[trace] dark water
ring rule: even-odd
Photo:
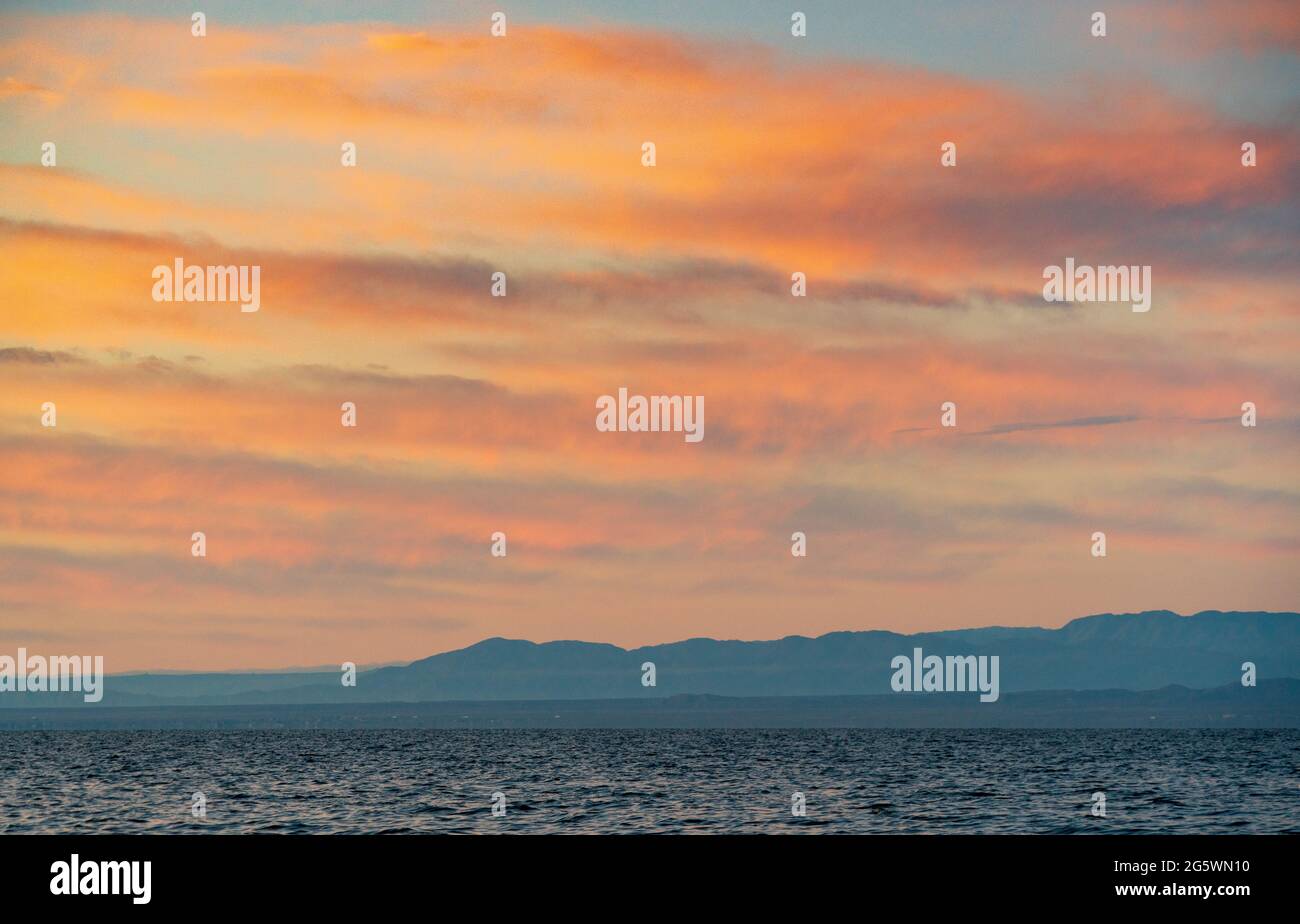
[[[13,732],[0,734],[0,832],[404,832],[542,832],[1137,833],[1300,833],[1300,731],[1004,730],[379,730],[375,731],[114,732]],[[207,798],[207,818],[198,821],[190,811],[196,789]],[[792,817],[790,800],[796,791],[806,795],[807,817]],[[1090,815],[1093,792],[1105,791],[1107,818]],[[505,817],[490,812],[494,791],[506,796]]]

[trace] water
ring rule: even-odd
[[[80,833],[195,832],[370,833],[532,832],[1141,833],[1300,833],[1300,731],[1292,730],[462,730],[43,732],[0,732],[0,832]],[[1104,790],[1108,817],[1091,817],[1091,794]],[[207,798],[207,818],[201,822],[190,813],[195,790]],[[807,818],[792,817],[791,799],[796,790],[806,796]],[[506,816],[492,817],[492,793],[506,794]]]

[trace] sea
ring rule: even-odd
[[[1300,730],[517,729],[509,730],[393,730],[83,731],[0,731],[0,833],[655,833],[804,834],[983,833],[1300,833]]]

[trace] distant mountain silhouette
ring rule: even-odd
[[[626,650],[613,645],[573,641],[541,643],[495,638],[398,667],[384,667],[358,673],[356,687],[342,688],[338,672],[277,674],[144,674],[109,676],[100,708],[109,706],[298,704],[325,703],[615,699],[700,694],[736,697],[853,696],[890,693],[891,659],[919,647],[928,655],[997,655],[1002,694],[1027,691],[1154,690],[1174,685],[1200,690],[1239,683],[1244,660],[1256,664],[1259,679],[1300,678],[1300,614],[1208,611],[1185,617],[1165,610],[1124,615],[1106,614],[1079,618],[1058,629],[993,627],[904,635],[887,631],[835,632],[815,638],[793,636],[771,641],[725,641],[703,638]],[[0,707],[81,706],[80,695],[0,694]],[[642,687],[642,663],[655,663],[657,686]]]

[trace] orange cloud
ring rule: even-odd
[[[522,28],[509,39],[370,24],[221,30],[195,45],[183,23],[97,17],[17,18],[0,46],[0,106],[27,161],[2,164],[0,331],[0,634],[34,631],[105,647],[117,668],[216,666],[390,660],[503,634],[644,643],[700,634],[753,637],[871,626],[914,629],[988,622],[1043,624],[1102,610],[1294,607],[1294,596],[1297,301],[1294,288],[1296,127],[1232,118],[1135,81],[1052,95],[886,63],[793,59],[766,47],[635,30]],[[1070,255],[1083,262],[1153,264],[1155,292],[1149,315],[1114,304],[1044,304],[1041,269]],[[705,396],[705,439],[595,431],[595,398],[618,390]],[[175,260],[262,267],[261,308],[151,300],[151,269]],[[1118,551],[1101,581],[1086,540],[1100,527]],[[1229,43],[1263,48],[1255,13]],[[35,165],[44,138],[59,138],[59,167]],[[807,531],[813,554],[792,560],[789,534]],[[1239,165],[1242,139],[1260,144],[1260,167]],[[189,556],[191,531],[209,534],[209,558]],[[510,536],[506,560],[487,554],[495,530]],[[341,402],[357,403],[359,428],[340,426]],[[958,167],[939,166],[939,144],[957,143]],[[358,143],[358,167],[339,165],[342,141]],[[943,401],[958,404],[958,428],[938,424]],[[1242,402],[1258,405],[1260,426],[1240,426]],[[807,273],[808,296],[791,295],[792,272]],[[642,142],[657,144],[657,166],[640,165]],[[45,402],[58,405],[58,427],[40,426]],[[490,295],[496,271],[507,274],[508,297]]]

